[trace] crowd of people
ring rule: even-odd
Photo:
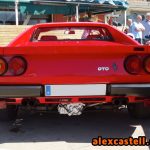
[[[141,44],[145,44],[150,45],[150,12],[146,14],[146,16],[137,15],[136,19],[135,20],[129,19],[127,21],[127,25],[128,25],[126,29],[124,31],[125,33],[134,39]],[[81,15],[79,21],[82,22],[103,22],[102,19],[101,21],[97,15],[93,15],[92,12],[85,12],[85,14]],[[111,18],[108,18],[108,24],[114,26],[121,26],[121,23],[117,22],[113,20],[113,17],[109,17]],[[68,19],[68,22],[72,21],[72,19],[70,16]]]
[[[150,13],[147,13],[144,20],[142,20],[142,16],[141,15],[137,15],[136,19],[134,22],[132,19],[128,19],[127,22],[128,27],[126,31],[126,33],[134,39],[141,44],[150,44]]]

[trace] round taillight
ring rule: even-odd
[[[142,66],[142,62],[140,57],[136,55],[132,55],[132,56],[127,57],[124,64],[126,71],[131,74],[139,74],[141,72]]]
[[[149,55],[146,59],[145,57],[144,63],[144,67],[146,72],[149,73],[150,73],[150,57]]]
[[[0,58],[0,76],[4,75],[3,74],[7,72],[8,66],[6,60],[2,58]]]
[[[10,60],[8,64],[9,72],[13,75],[21,75],[26,71],[27,65],[26,61],[23,57],[19,56],[16,56],[11,59]]]

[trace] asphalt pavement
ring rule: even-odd
[[[80,116],[76,116],[70,117],[54,113],[50,114],[34,114],[25,116],[23,121],[21,123],[19,130],[13,131],[12,128],[12,122],[0,122],[0,150],[110,150],[149,150],[150,148],[146,146],[92,146],[91,142],[92,138],[100,136],[104,137],[123,138],[129,137],[131,136],[136,137],[141,136],[145,136],[150,140],[150,119],[131,119],[126,111],[115,112],[111,111],[101,111],[99,112],[92,112],[86,113]]]

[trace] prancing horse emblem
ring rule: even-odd
[[[112,65],[114,71],[116,72],[118,69],[117,65],[118,64],[114,63]]]

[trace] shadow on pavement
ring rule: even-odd
[[[41,117],[39,114],[33,115],[28,116],[24,119],[22,129],[21,127],[21,132],[14,133],[9,131],[10,127],[12,123],[8,122],[0,122],[0,143],[5,143],[28,142],[46,142],[61,141],[65,141],[71,143],[90,143],[92,139],[92,138],[100,136],[107,137],[123,137],[125,138],[131,136],[134,132],[136,128],[137,127],[131,126],[134,125],[141,125],[143,128],[146,136],[150,139],[150,119],[144,120],[134,119],[130,118],[127,112],[126,111],[120,112],[104,111],[100,111],[102,112],[94,112],[86,113],[80,116],[77,116],[71,117],[55,114],[43,114]]]

